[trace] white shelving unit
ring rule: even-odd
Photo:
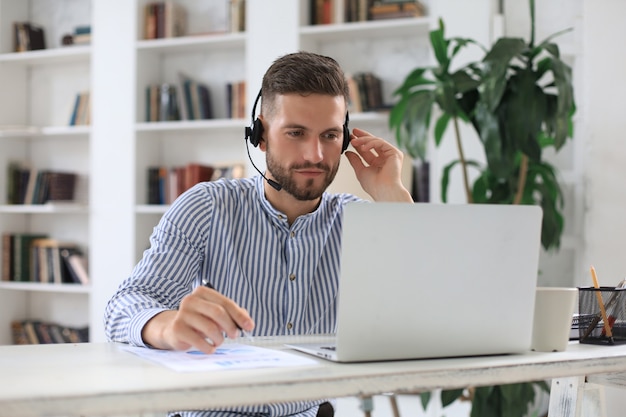
[[[335,57],[347,73],[370,70],[382,78],[385,101],[392,102],[392,93],[412,68],[432,61],[428,33],[440,15],[457,34],[488,43],[494,1],[482,0],[467,5],[454,0],[425,1],[430,16],[423,18],[308,26],[308,0],[273,0],[270,8],[266,0],[246,0],[246,33],[224,33],[229,18],[227,0],[177,0],[187,10],[189,35],[180,38],[143,40],[143,9],[149,0],[0,0],[0,124],[33,127],[37,129],[0,134],[0,169],[3,173],[10,158],[24,158],[37,165],[75,169],[81,176],[81,200],[74,206],[13,207],[0,202],[0,231],[45,231],[56,237],[79,241],[89,252],[91,286],[81,289],[8,283],[0,284],[0,343],[10,343],[9,321],[18,318],[52,317],[63,322],[90,324],[92,341],[104,341],[102,317],[105,304],[122,280],[126,278],[148,244],[148,236],[167,207],[147,205],[147,167],[155,165],[172,166],[194,162],[210,163],[246,162],[248,176],[255,174],[247,160],[243,133],[264,72],[277,56],[299,50],[310,50]],[[145,87],[151,83],[178,83],[178,71],[210,85],[216,119],[197,121],[145,122]],[[53,28],[51,42],[78,24],[91,24],[94,29],[92,46],[67,48],[52,44],[52,49],[19,54],[10,52],[10,21],[17,20],[39,20]],[[90,88],[92,92],[92,127],[66,127],[75,93]],[[246,80],[247,113],[244,119],[226,119],[226,82]],[[350,114],[350,127],[361,127],[393,142],[386,113]],[[331,191],[359,190],[347,163],[343,163],[338,178]],[[258,168],[264,169],[264,155],[257,149],[249,149]],[[437,150],[439,160],[446,160],[446,149]],[[0,198],[6,195],[4,181],[0,185]]]
[[[0,184],[0,233],[45,233],[52,237],[76,243],[86,251],[89,246],[89,163],[91,130],[89,126],[68,126],[76,94],[91,87],[91,46],[61,46],[61,34],[71,33],[76,26],[89,25],[91,21],[91,1],[33,0],[21,2],[2,0],[0,4],[0,107],[0,170],[3,179]],[[89,324],[90,286],[67,284],[60,285],[2,281],[0,285],[0,344],[11,343],[10,321],[31,318],[55,321],[72,326],[84,326]],[[6,205],[7,187],[5,180],[8,164],[14,161],[36,168],[76,172],[79,177],[76,194],[76,202],[72,204]],[[13,32],[12,25],[13,21],[31,21],[44,26],[47,49],[18,53],[12,52]]]

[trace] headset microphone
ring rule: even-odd
[[[246,150],[251,163],[254,168],[267,182],[271,186],[279,192],[283,187],[275,181],[268,178],[262,173],[254,163],[252,159],[247,141],[249,140],[251,144],[255,147],[259,145],[263,129],[262,123],[259,118],[255,118],[256,107],[261,97],[261,90],[260,90],[254,102],[252,109],[252,125],[245,128]]]
[[[250,151],[247,142],[246,144],[246,148],[248,156],[252,165],[257,172],[266,180],[269,185],[273,187],[276,191],[280,191],[283,187],[275,181],[266,177],[257,167],[254,163],[251,157]],[[246,133],[249,129],[247,126],[246,131]]]

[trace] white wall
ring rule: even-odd
[[[626,233],[626,188],[623,181],[626,170],[626,147],[623,142],[626,120],[623,115],[626,84],[624,77],[626,70],[626,57],[623,53],[623,41],[626,37],[626,28],[622,18],[626,13],[626,3],[622,0],[584,0],[583,12],[585,27],[584,45],[585,63],[584,77],[586,88],[580,101],[587,116],[585,149],[586,165],[585,179],[587,192],[585,202],[585,262],[595,265],[601,285],[613,285],[626,276],[626,263],[624,237]],[[606,390],[608,417],[623,415],[623,410],[626,405],[624,392],[612,388]]]
[[[584,0],[584,10],[586,33],[584,44],[586,66],[584,75],[587,88],[581,101],[588,116],[586,135],[586,178],[587,188],[585,234],[586,247],[585,258],[596,267],[601,285],[613,285],[626,276],[626,262],[624,237],[626,233],[626,217],[623,212],[626,207],[626,188],[623,181],[626,170],[626,147],[623,142],[626,123],[623,112],[626,89],[624,78],[626,71],[626,57],[623,53],[623,41],[626,37],[626,27],[620,18],[626,14],[626,2],[619,0]]]

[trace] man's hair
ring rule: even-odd
[[[291,53],[280,57],[274,61],[265,74],[262,81],[262,113],[267,116],[274,112],[275,95],[298,94],[305,96],[311,94],[319,94],[333,96],[343,96],[347,105],[349,98],[349,88],[343,71],[335,59],[315,53],[301,52]]]

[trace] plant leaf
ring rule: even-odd
[[[438,63],[440,67],[448,68],[450,60],[447,55],[448,41],[445,40],[444,35],[444,27],[442,19],[439,19],[439,28],[431,31],[430,34],[430,39],[434,54]]]
[[[443,168],[441,182],[441,194],[440,196],[443,203],[447,202],[447,195],[451,169],[457,164],[461,162],[458,159],[451,162]],[[471,160],[466,160],[467,166],[474,167],[478,168],[480,171],[480,165],[478,162]]]
[[[444,408],[451,404],[463,395],[464,389],[455,389],[453,390],[443,390],[441,393],[441,399],[442,407]]]
[[[554,76],[554,81],[558,94],[556,112],[554,117],[555,137],[555,147],[557,150],[561,148],[570,134],[570,122],[575,108],[571,72],[571,68],[561,60],[553,59],[552,64],[552,69]]]
[[[431,398],[431,392],[421,392],[420,395],[421,404],[424,411],[426,411]]]
[[[506,73],[509,66],[509,62],[515,57],[522,54],[528,48],[522,39],[516,38],[499,38],[483,60],[484,67],[481,96],[487,107],[491,112],[495,111],[505,90],[507,81]]]
[[[507,105],[504,109],[500,123],[501,130],[506,130],[500,133],[507,138],[507,142],[511,147],[511,151],[520,150],[532,160],[539,161],[541,157],[541,149],[539,145],[537,135],[542,130],[542,124],[547,112],[547,105],[545,96],[542,89],[535,84],[535,78],[530,71],[524,71],[510,78],[509,83],[510,89],[507,93]]]
[[[436,147],[440,145],[440,144],[448,124],[451,118],[450,114],[444,112],[438,119],[435,125],[434,134]]]
[[[479,135],[484,147],[487,164],[494,175],[501,177],[505,177],[509,171],[510,167],[507,161],[503,163],[502,158],[503,153],[501,135],[498,120],[495,114],[489,110],[484,102],[480,101],[476,104],[475,113],[475,118],[476,122],[479,127]]]
[[[391,127],[395,129],[397,142],[400,147],[408,152],[412,158],[424,160],[426,156],[426,152],[431,110],[434,103],[434,93],[429,90],[421,90],[403,98],[391,114],[389,119]]]

